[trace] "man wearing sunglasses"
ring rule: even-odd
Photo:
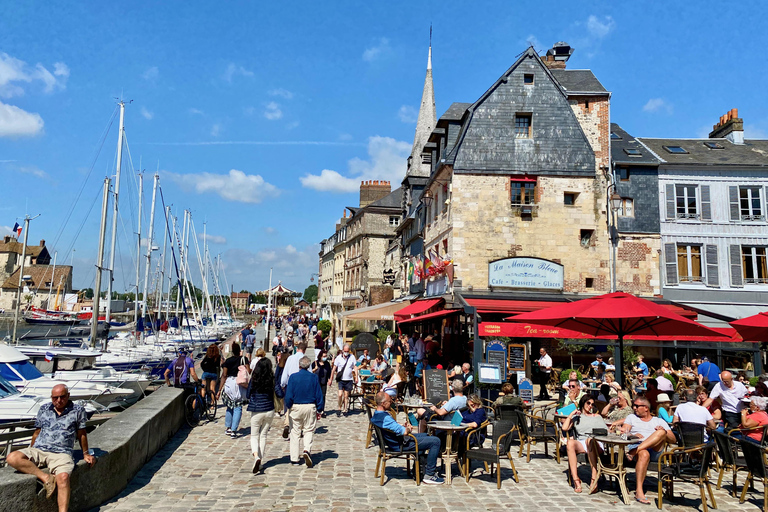
[[[635,496],[636,500],[643,504],[651,504],[644,494],[643,485],[649,463],[657,461],[666,443],[674,443],[676,439],[667,422],[657,417],[652,416],[649,401],[643,397],[636,397],[632,404],[633,412],[624,421],[622,428],[623,433],[634,436],[638,439],[637,443],[631,444],[626,447],[629,459],[636,458],[636,480],[637,484]]]
[[[52,403],[41,406],[36,417],[35,428],[29,447],[9,454],[7,458],[8,465],[23,473],[34,475],[42,482],[46,492],[46,498],[50,498],[58,486],[58,512],[67,512],[70,496],[69,476],[76,467],[72,456],[75,438],[79,441],[85,462],[92,466],[95,462],[95,457],[89,453],[86,428],[87,415],[83,407],[70,401],[68,388],[62,383],[53,387],[51,395]],[[41,468],[48,467],[50,474],[43,472]]]

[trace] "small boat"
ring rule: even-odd
[[[43,309],[32,306],[24,313],[24,318],[25,322],[32,324],[65,325],[74,325],[80,323],[81,320],[76,313]]]

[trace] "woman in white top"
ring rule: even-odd
[[[388,382],[383,386],[382,390],[393,398],[397,396],[397,386],[399,383],[407,380],[407,372],[404,366],[397,364],[395,366],[395,371]]]

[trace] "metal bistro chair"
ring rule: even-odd
[[[687,448],[702,445],[704,444],[704,437],[705,425],[696,423],[686,422],[679,422],[674,426],[680,446]]]
[[[766,468],[766,456],[764,448],[757,444],[747,440],[743,439],[739,441],[746,463],[748,474],[740,498],[740,503],[744,503],[748,489],[757,477],[762,480],[763,486],[763,511],[768,510],[768,471]]]
[[[385,469],[387,460],[397,458],[405,458],[407,466],[407,475],[411,476],[411,471],[410,460],[414,460],[414,468],[417,487],[421,483],[418,450],[418,442],[415,436],[411,434],[406,434],[400,436],[391,431],[387,430],[388,435],[393,439],[397,439],[399,446],[399,450],[394,450],[387,446],[384,436],[384,429],[373,424],[379,446],[379,452],[375,472],[375,476],[380,478],[380,485],[383,486],[385,481]],[[405,451],[405,447],[411,439],[415,442],[413,449]]]
[[[511,453],[512,434],[517,428],[516,422],[509,420],[496,420],[492,425],[492,440],[491,445],[488,449],[483,447],[471,449],[470,446],[471,436],[476,433],[482,430],[483,426],[477,428],[468,432],[466,440],[466,449],[464,459],[466,480],[468,483],[471,475],[471,460],[483,461],[487,471],[490,463],[490,472],[493,472],[493,465],[496,464],[496,470],[497,488],[501,489],[501,458],[506,457],[509,461],[513,474],[515,482],[519,483],[519,478],[513,460]]]
[[[672,497],[674,480],[691,483],[698,485],[700,490],[703,511],[707,512],[707,492],[712,502],[712,506],[716,510],[717,506],[708,476],[714,443],[683,448],[680,447],[661,453],[658,463],[658,509],[662,508],[664,486],[667,485],[668,499]]]
[[[519,457],[523,456],[524,445],[527,445],[527,462],[530,463],[530,449],[532,444],[538,441],[543,441],[545,448],[545,456],[548,456],[548,442],[551,441],[555,443],[555,457],[559,465],[560,461],[560,437],[555,420],[547,420],[541,417],[528,414],[521,411],[517,411],[518,419],[518,430],[520,442],[520,450]],[[528,422],[529,418],[531,422],[529,427]]]
[[[736,498],[737,492],[737,473],[741,470],[748,470],[744,457],[740,457],[737,452],[736,439],[724,433],[717,431],[712,432],[717,448],[717,453],[719,458],[718,467],[719,474],[716,488],[718,491],[721,487],[723,476],[726,470],[732,471],[732,487],[731,496]]]

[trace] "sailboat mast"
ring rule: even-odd
[[[188,211],[184,210],[184,215],[181,239],[179,239],[174,225],[174,234],[177,241],[179,252],[179,260],[181,268],[182,274],[184,269],[185,252],[183,249],[183,240],[185,239],[187,228],[187,212]],[[181,285],[177,285],[176,312],[176,317],[179,318],[180,301],[181,293],[182,295]]]
[[[118,209],[120,182],[120,177],[122,161],[122,150],[124,143],[124,123],[125,103],[121,100],[119,103],[120,109],[119,132],[117,151],[117,161],[114,190],[112,229],[110,247],[109,268],[109,277],[107,291],[107,301],[105,318],[105,322],[109,324],[111,317],[111,298],[113,289],[116,240],[117,233]]]
[[[148,296],[149,277],[154,231],[154,221],[157,189],[159,178],[157,172],[154,176],[154,180],[149,224],[147,250],[146,255],[146,262],[144,278],[143,305],[142,314],[146,317],[149,305]]]
[[[137,244],[136,264],[135,273],[135,282],[134,317],[134,323],[138,329],[138,316],[139,310],[138,306],[139,302],[139,280],[140,276],[139,273],[141,249],[141,232],[142,216],[143,194],[143,173],[139,171],[139,184],[138,217]],[[137,332],[138,339],[141,337],[141,333]]]
[[[157,297],[157,318],[160,319],[161,315],[162,301],[165,277],[165,268],[168,233],[168,217],[170,214],[170,207],[166,207],[164,214],[164,226],[165,226],[163,239],[162,262],[159,268],[159,283]]]
[[[107,222],[109,194],[110,178],[106,177],[104,182],[104,186],[102,210],[100,228],[99,243],[96,267],[96,272],[91,329],[91,347],[95,347],[97,335],[98,319],[99,306],[104,254],[104,250]]]
[[[54,260],[53,264],[52,273],[49,289],[49,292],[47,301],[47,305],[46,309],[50,310],[52,309],[50,303],[52,292],[53,282],[55,277],[55,273],[57,258],[57,251],[55,251],[54,256]],[[57,291],[57,295],[58,297],[58,293]]]

